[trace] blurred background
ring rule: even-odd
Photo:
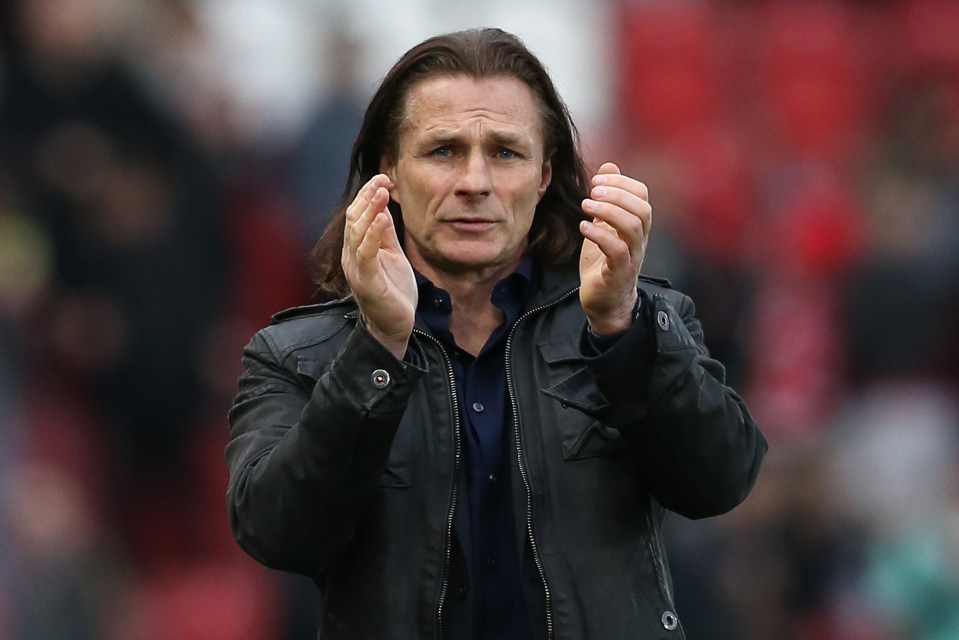
[[[673,515],[666,522],[679,614],[691,640],[959,639],[959,87],[959,2],[952,0],[590,2],[583,0],[377,2],[373,0],[6,0],[0,6],[0,485],[0,640],[304,640],[315,636],[317,597],[309,580],[270,572],[243,555],[230,536],[225,507],[227,422],[243,345],[277,310],[311,301],[304,259],[344,186],[348,153],[364,106],[381,76],[402,52],[430,34],[490,24],[516,32],[546,62],[580,126],[590,169],[609,159],[650,185],[656,217],[645,272],[666,277],[695,298],[710,348],[755,412],[773,448],[750,500],[727,516],[693,524]]]

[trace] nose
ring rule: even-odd
[[[470,153],[465,163],[462,165],[463,169],[456,186],[456,195],[468,198],[474,198],[488,195],[491,191],[491,178],[487,161],[483,152],[478,150]]]

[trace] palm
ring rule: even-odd
[[[590,197],[583,201],[583,211],[592,219],[582,223],[581,228],[584,238],[580,259],[580,301],[592,328],[598,331],[616,333],[630,326],[637,295],[635,284],[644,258],[648,231],[651,221],[651,210],[645,185],[620,173],[618,166],[606,162],[594,177]]]
[[[398,356],[402,355],[413,326],[417,301],[417,290],[413,270],[400,245],[392,218],[386,206],[389,198],[385,185],[389,183],[384,176],[376,176],[357,195],[347,214],[341,259],[343,269],[365,322],[371,333]]]
[[[353,291],[366,318],[376,318],[381,331],[390,335],[401,333],[407,326],[411,326],[415,312],[418,296],[414,273],[407,258],[400,246],[381,247],[376,258],[376,270],[368,282],[359,281]]]
[[[582,306],[588,309],[592,309],[604,306],[603,302],[606,297],[606,291],[608,287],[609,269],[607,259],[596,243],[586,239],[583,243],[580,256],[579,268],[580,274],[580,298]]]

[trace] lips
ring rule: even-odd
[[[466,232],[479,232],[487,230],[496,223],[489,219],[473,217],[467,218],[459,218],[448,220],[447,223],[457,229]]]

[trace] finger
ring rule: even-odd
[[[380,250],[385,230],[388,226],[392,226],[389,216],[384,212],[379,212],[372,219],[364,236],[356,248],[356,266],[361,280],[366,280],[375,275],[379,268],[378,254]]]
[[[391,213],[388,208],[384,207],[384,212],[388,219],[388,224],[382,239],[382,247],[388,249],[394,249],[402,254],[403,252],[397,233],[396,226]]]
[[[592,198],[586,199],[582,202],[583,211],[594,218],[594,222],[603,222],[610,226],[626,240],[632,244],[642,240],[643,236],[647,235],[651,224],[652,210],[648,203],[631,194],[618,190],[613,190],[617,193],[600,193],[601,199]]]
[[[363,212],[355,219],[348,232],[348,242],[351,246],[356,247],[364,240],[369,228],[377,214],[383,211],[386,207],[389,200],[389,194],[385,187],[378,187],[373,194]]]
[[[641,231],[641,227],[637,222],[634,228],[625,230],[618,228],[598,218],[591,221],[589,226],[584,228],[593,232],[585,237],[598,242],[602,252],[612,258],[616,258],[618,254],[618,245],[603,244],[597,241],[597,238],[609,237],[610,241],[618,241],[630,256],[642,254],[645,246],[646,240]]]
[[[361,213],[365,210],[369,203],[370,198],[373,192],[371,187],[372,179],[364,185],[359,190],[353,200],[347,208],[346,213],[346,217],[347,225],[352,224]]]
[[[612,229],[589,221],[581,221],[580,226],[580,231],[585,238],[597,245],[601,252],[605,255],[610,268],[615,269],[629,266],[631,262],[631,253],[629,245]]]
[[[610,162],[606,162],[601,165],[597,171],[597,175],[606,174],[621,174],[619,167],[614,163]]]
[[[633,191],[613,186],[597,185],[592,188],[590,192],[590,199],[594,201],[606,203],[614,205],[633,215],[641,216],[651,212],[651,208],[647,200],[640,195]]]
[[[607,186],[621,189],[635,195],[644,200],[649,201],[649,195],[648,187],[642,182],[625,175],[617,174],[598,174],[593,177],[592,182],[593,186]]]
[[[380,187],[392,188],[393,184],[385,174],[376,174],[364,185],[359,190],[352,203],[348,206],[346,214],[348,224],[353,223],[366,209],[369,205],[371,199]]]

